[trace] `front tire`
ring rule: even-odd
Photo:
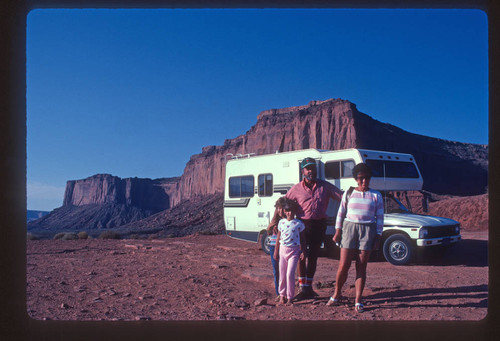
[[[386,260],[390,263],[394,265],[406,265],[412,260],[414,252],[414,248],[410,239],[406,236],[402,234],[393,234],[386,239],[383,245],[383,253]]]

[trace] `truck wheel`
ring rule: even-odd
[[[408,264],[411,260],[413,256],[413,247],[410,239],[402,234],[393,234],[386,239],[383,245],[383,253],[386,260],[390,263],[394,265],[404,265]]]
[[[269,255],[270,253],[270,237],[267,233],[266,231],[263,231],[261,235],[260,241],[261,243],[261,248],[265,253]]]

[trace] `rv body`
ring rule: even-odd
[[[302,150],[256,156],[248,155],[232,156],[226,163],[224,198],[224,220],[227,235],[234,238],[255,242],[261,242],[263,249],[267,251],[267,235],[266,230],[274,214],[276,200],[287,193],[290,188],[302,180],[300,162],[307,157],[315,158],[317,166],[317,177],[331,183],[343,191],[358,184],[352,176],[352,168],[361,161],[367,163],[373,171],[370,187],[384,194],[384,201],[391,200],[391,205],[398,207],[393,214],[386,210],[384,216],[383,249],[385,258],[393,264],[405,264],[410,261],[415,247],[455,243],[460,239],[459,223],[450,219],[410,214],[400,202],[387,193],[394,191],[418,191],[422,189],[423,181],[421,174],[412,155],[408,154],[360,149],[350,149],[333,151],[313,149]],[[332,248],[331,238],[335,231],[335,220],[340,202],[330,199],[327,211],[328,218],[325,245]]]

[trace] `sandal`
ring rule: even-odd
[[[339,305],[340,301],[339,298],[335,298],[331,297],[330,298],[326,304],[328,306],[335,306]]]
[[[364,311],[364,305],[361,303],[355,303],[355,311],[359,313],[365,312]]]

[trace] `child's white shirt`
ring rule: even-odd
[[[302,221],[297,219],[293,219],[289,221],[284,218],[279,221],[278,226],[278,230],[281,232],[280,237],[280,244],[288,247],[291,246],[300,246],[300,234],[305,228],[305,227]]]

